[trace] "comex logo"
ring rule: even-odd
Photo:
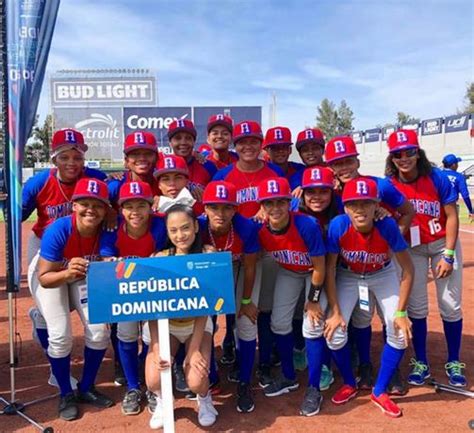
[[[168,129],[172,122],[178,120],[182,120],[188,117],[188,112],[179,117],[157,117],[155,116],[145,117],[134,114],[128,117],[126,122],[126,126],[130,129]]]

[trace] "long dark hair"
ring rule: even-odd
[[[325,210],[321,212],[325,218],[326,217],[328,222],[332,220],[336,216],[340,213],[338,207],[336,199],[336,194],[334,190],[331,190],[331,200],[329,206]],[[306,214],[317,217],[317,214],[307,207],[304,200],[305,194],[305,188],[299,202],[298,210]]]
[[[195,225],[197,223],[197,219],[191,207],[181,204],[175,204],[168,209],[165,214],[165,224],[167,225],[169,215],[176,213],[185,213],[192,220]],[[189,254],[201,253],[203,249],[203,243],[200,231],[196,233],[195,239],[189,250]],[[170,251],[170,255],[174,255],[176,250],[174,245],[168,237],[167,243],[167,247]]]
[[[418,149],[418,154],[419,158],[417,160],[416,169],[417,167],[418,177],[426,176],[430,175],[435,164],[431,163],[428,159],[424,150],[422,149]],[[393,176],[399,178],[399,172],[397,168],[393,162],[393,156],[390,152],[386,159],[385,175],[391,177]]]

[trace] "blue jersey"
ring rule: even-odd
[[[458,197],[460,194],[463,199],[470,214],[472,214],[473,210],[468,188],[467,186],[466,179],[463,174],[450,169],[446,169],[442,171],[447,176],[453,187]]]

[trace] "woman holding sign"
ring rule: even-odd
[[[72,197],[73,205],[73,214],[56,220],[46,230],[42,238],[38,268],[31,276],[34,290],[32,294],[39,309],[46,321],[48,332],[48,356],[52,371],[58,381],[60,392],[59,417],[70,422],[78,417],[77,402],[89,403],[97,407],[105,408],[113,405],[113,401],[95,389],[94,382],[109,342],[109,332],[106,324],[90,324],[88,320],[86,276],[88,263],[99,259],[99,245],[103,233],[101,227],[109,207],[108,190],[106,184],[96,179],[82,178],[77,183]],[[76,396],[73,392],[70,381],[70,356],[73,342],[70,312],[73,308],[77,311],[84,327],[85,342],[83,375]]]
[[[413,325],[413,342],[416,358],[412,360],[413,369],[408,378],[409,383],[415,385],[423,385],[426,379],[431,376],[426,352],[428,301],[427,285],[428,281],[428,270],[430,266],[435,279],[438,305],[442,319],[448,350],[448,357],[445,369],[451,385],[462,387],[467,385],[463,371],[465,364],[460,362],[460,350],[462,330],[462,312],[461,308],[462,286],[462,257],[457,241],[459,221],[456,207],[457,195],[448,178],[439,169],[432,167],[424,152],[419,146],[416,132],[411,130],[400,130],[391,134],[388,139],[389,154],[386,165],[386,172],[394,186],[412,202],[416,213],[410,229],[410,253],[416,269],[415,279],[407,310]]]
[[[209,370],[213,329],[212,321],[208,315],[189,319],[173,319],[169,320],[170,334],[171,356],[174,357],[181,343],[186,345],[186,357],[184,363],[186,381],[191,391],[197,394],[198,410],[198,420],[201,426],[209,426],[215,423],[218,413],[214,407],[209,389]],[[171,246],[168,250],[164,250],[160,255],[164,256],[193,254],[205,252],[199,233],[199,226],[191,208],[177,204],[166,211],[166,227]],[[163,426],[163,410],[160,386],[160,370],[171,368],[172,360],[168,362],[160,359],[157,325],[156,321],[150,321],[151,346],[146,361],[146,380],[148,389],[157,395],[157,403],[156,408],[150,420],[150,427],[157,430]]]

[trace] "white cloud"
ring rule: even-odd
[[[301,90],[304,85],[304,81],[300,77],[288,75],[281,75],[279,76],[271,76],[265,79],[253,80],[251,82],[252,86],[259,87],[266,89],[285,90]]]

